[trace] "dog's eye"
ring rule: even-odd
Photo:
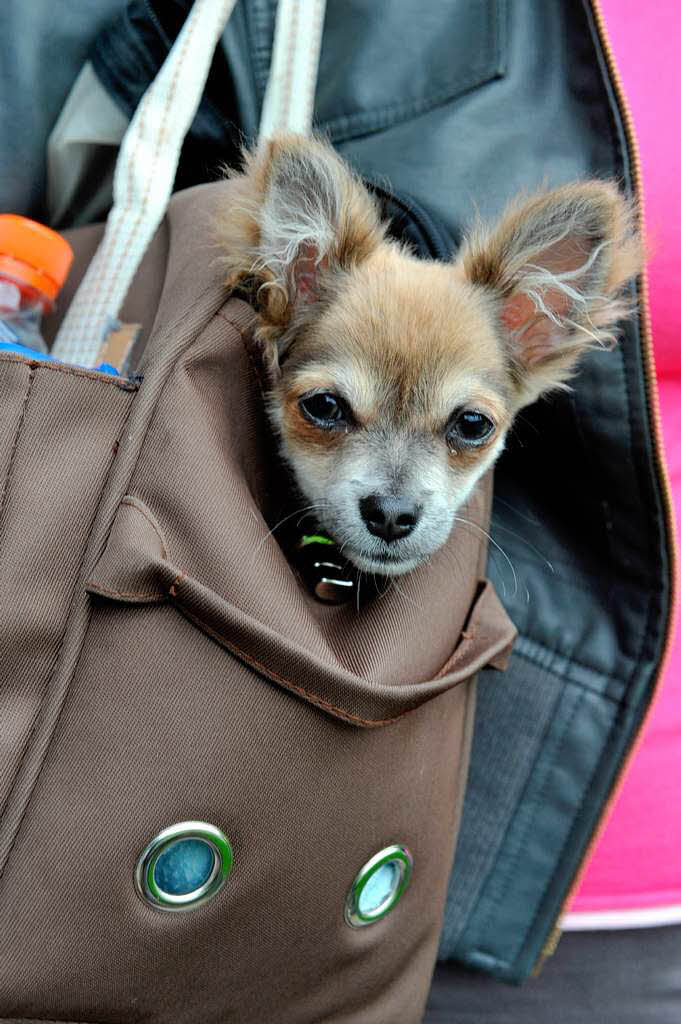
[[[299,403],[299,407],[308,420],[325,429],[331,429],[351,422],[352,418],[350,410],[346,403],[339,397],[331,393],[318,393],[302,398]]]
[[[464,410],[455,414],[448,426],[446,434],[447,441],[451,444],[464,443],[468,445],[476,445],[481,444],[489,438],[495,429],[493,422],[485,415],[475,410]]]

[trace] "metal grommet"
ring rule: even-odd
[[[147,902],[159,909],[178,911],[192,909],[210,899],[220,890],[230,873],[233,861],[232,846],[220,829],[208,823],[197,821],[186,821],[170,826],[158,834],[142,852],[136,864],[134,875],[137,892]]]
[[[349,890],[345,906],[345,921],[353,927],[361,927],[374,923],[388,914],[400,900],[410,881],[413,868],[413,859],[408,849],[401,845],[393,845],[378,852],[360,869]]]

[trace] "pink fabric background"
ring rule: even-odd
[[[649,273],[653,334],[666,452],[678,522],[681,505],[681,181],[681,3],[677,0],[657,0],[655,4],[632,0],[601,0],[608,31],[636,127],[643,166],[647,233],[652,246]],[[663,685],[637,753],[624,782],[612,814],[570,908],[573,912],[651,908],[681,903],[681,636],[678,629]]]

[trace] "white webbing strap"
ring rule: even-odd
[[[148,246],[167,209],[182,144],[199,104],[216,44],[237,0],[195,0],[185,23],[159,73],[141,99],[122,142],[114,176],[113,203],[99,248],[86,272],[60,328],[51,352],[55,358],[85,366],[95,366],[103,340],[116,320],[131,283]],[[283,131],[307,133],[311,127],[326,0],[280,0],[277,8],[273,54],[260,127],[261,139]]]
[[[104,337],[117,317],[133,278],[150,241],[165,213],[171,192],[182,143],[200,102],[216,44],[237,0],[195,0],[185,23],[160,71],[141,99],[122,142],[114,176],[113,203],[102,240],[64,319],[51,352],[56,359],[94,367]]]
[[[326,0],[278,0],[272,58],[259,129],[259,138],[261,142],[280,132],[310,133],[312,121]]]

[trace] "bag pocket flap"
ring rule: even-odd
[[[516,633],[489,580],[480,581],[463,630],[450,657],[434,678],[424,682],[395,685],[389,681],[369,682],[334,662],[315,655],[245,612],[172,563],[161,528],[148,508],[129,495],[121,503],[106,548],[86,585],[90,594],[127,604],[170,603],[203,632],[255,672],[336,717],[357,726],[374,727],[389,724],[487,666],[505,668]]]

